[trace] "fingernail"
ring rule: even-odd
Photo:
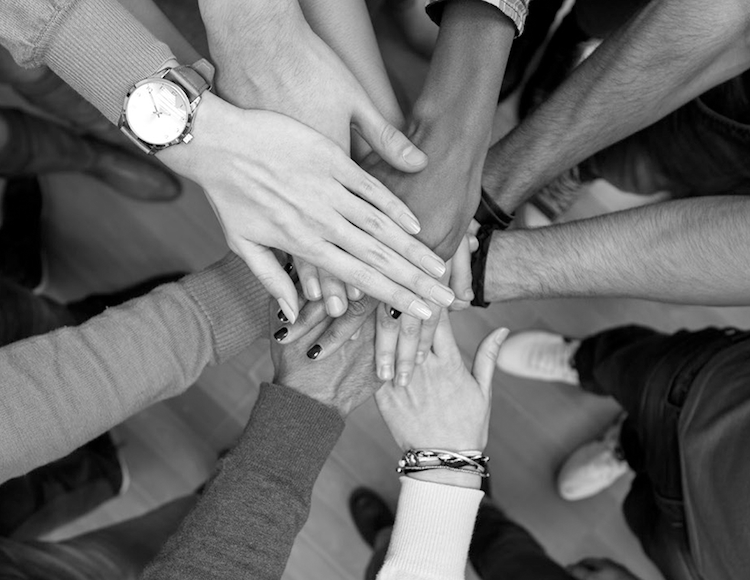
[[[288,332],[288,328],[284,327],[275,332],[273,336],[276,341],[279,342],[283,341],[287,336],[289,331]]]
[[[446,272],[446,268],[445,264],[441,261],[432,256],[426,256],[421,259],[420,263],[425,270],[431,274],[436,277],[440,277]]]
[[[322,350],[321,346],[316,344],[308,350],[306,354],[309,359],[313,360],[317,359],[320,354]]]
[[[432,315],[431,311],[427,304],[419,300],[415,300],[409,305],[408,312],[413,316],[422,320],[428,320]]]
[[[402,214],[399,221],[406,232],[413,234],[418,234],[421,230],[420,224],[415,218],[410,215],[406,214]]]
[[[340,298],[336,296],[329,297],[326,302],[326,309],[329,315],[334,317],[342,315],[346,310],[343,302]]]
[[[454,293],[449,289],[442,286],[434,286],[430,292],[431,298],[438,304],[442,306],[447,307],[451,305],[455,299]]]
[[[415,358],[415,362],[418,366],[419,365],[423,363],[426,357],[425,358],[425,353],[422,351],[418,351]]]
[[[388,312],[389,316],[395,320],[396,320],[401,316],[402,312],[392,307],[390,307]]]
[[[495,339],[497,344],[502,344],[508,336],[510,334],[510,330],[507,328],[502,328],[498,333],[498,334]]]
[[[361,333],[361,328],[360,328],[351,336],[350,340],[355,341],[360,337]]]
[[[290,274],[292,271],[294,267],[293,263],[289,262],[284,267],[284,271],[288,274]]]
[[[277,318],[282,322],[284,323],[288,323],[289,321],[285,314],[284,314],[283,310],[279,310],[277,314]]]
[[[470,302],[474,299],[475,295],[472,289],[466,289],[463,294],[464,300]]]
[[[410,144],[403,150],[402,155],[403,159],[409,164],[418,166],[424,164],[428,157],[421,151],[414,146],[415,145]]]
[[[386,381],[392,379],[393,375],[393,369],[391,365],[385,365],[381,367],[379,375],[380,379]]]
[[[278,303],[286,319],[281,321],[285,322],[289,322],[293,324],[296,320],[296,316],[295,312],[291,309],[290,305],[283,299],[279,299]]]
[[[317,300],[321,298],[322,294],[321,288],[317,279],[311,279],[307,281],[306,286],[307,293],[310,300]]]
[[[409,373],[403,372],[399,374],[397,381],[398,386],[403,387],[404,387],[408,386],[409,382]]]
[[[361,299],[364,295],[364,293],[356,287],[348,286],[347,289],[347,295],[350,300],[356,301]]]

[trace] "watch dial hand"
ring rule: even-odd
[[[148,93],[151,100],[154,108],[154,112],[157,116],[157,117],[161,116],[159,111],[153,95],[153,93],[150,87],[147,87]]]

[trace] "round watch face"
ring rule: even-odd
[[[129,127],[138,138],[152,145],[165,145],[175,140],[183,133],[187,126],[190,112],[190,105],[186,95],[181,89],[171,82],[161,79],[150,79],[135,88],[129,97],[125,112],[126,119]]]

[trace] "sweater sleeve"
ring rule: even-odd
[[[111,309],[80,326],[69,327],[14,343],[0,349],[0,439],[2,446],[0,457],[0,481],[4,481],[61,457],[155,402],[180,394],[194,382],[207,364],[220,362],[240,351],[265,334],[268,303],[266,291],[240,259],[231,254],[216,265],[173,284],[164,285],[147,295]]]
[[[337,411],[290,389],[264,383],[245,432],[236,448],[224,458],[217,473],[197,506],[142,576],[142,580],[275,580],[281,577],[296,537],[308,517],[313,486],[323,465],[343,430],[344,424]]]
[[[484,493],[479,490],[427,482],[407,477],[400,477],[402,486],[399,498],[396,519],[387,556],[376,580],[464,580],[468,552],[478,508]]]
[[[0,44],[7,48],[19,64],[30,67],[46,65],[103,113],[113,123],[117,123],[126,93],[134,83],[162,69],[173,56],[168,46],[160,42],[133,16],[115,0],[3,0],[3,7],[0,11]]]

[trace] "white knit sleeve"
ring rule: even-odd
[[[394,528],[387,556],[377,580],[464,580],[469,546],[479,505],[484,493],[479,490],[427,482],[407,477],[401,477],[401,489]]]

